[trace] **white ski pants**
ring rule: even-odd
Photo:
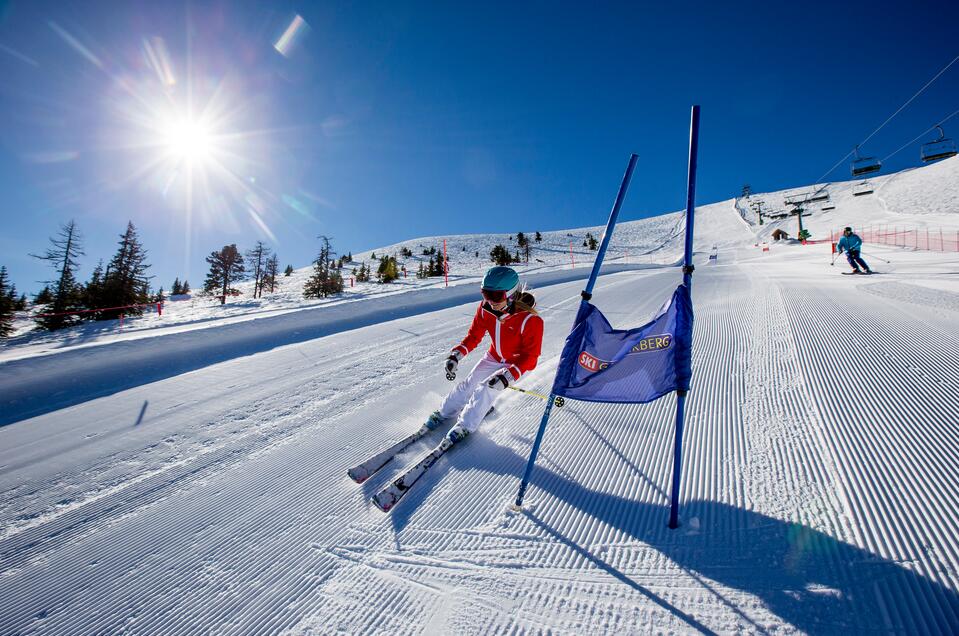
[[[486,382],[494,375],[507,368],[508,364],[496,360],[487,354],[475,365],[466,378],[455,386],[445,399],[440,408],[440,414],[445,420],[458,415],[457,423],[470,432],[475,431],[502,390],[489,387]]]

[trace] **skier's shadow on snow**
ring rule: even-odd
[[[684,503],[681,512],[682,526],[674,531],[667,528],[668,504],[642,503],[587,488],[538,463],[534,470],[526,500],[527,510],[513,525],[525,518],[543,536],[563,544],[699,631],[709,631],[692,617],[670,605],[575,539],[576,528],[566,528],[554,519],[569,519],[570,515],[537,510],[538,502],[572,507],[661,552],[760,633],[766,630],[753,622],[708,582],[715,581],[758,597],[769,611],[802,631],[816,633],[876,631],[918,633],[959,633],[959,594],[896,563],[801,524],[784,521],[719,502],[697,500]],[[391,514],[395,531],[400,533],[432,488],[443,482],[438,477],[452,468],[480,470],[515,476],[517,487],[527,459],[481,434],[472,437],[463,448],[446,455],[446,465],[436,465],[436,474],[424,477]],[[489,513],[498,515],[503,508],[493,508]]]

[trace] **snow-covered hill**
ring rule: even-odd
[[[165,303],[163,317],[149,311],[145,316],[125,319],[122,334],[116,321],[88,324],[52,335],[33,330],[32,321],[23,317],[19,322],[19,335],[0,345],[0,360],[47,353],[75,344],[85,345],[223,324],[278,315],[292,311],[440,287],[447,283],[440,277],[418,279],[415,275],[420,266],[439,256],[445,238],[450,265],[449,285],[475,284],[490,265],[489,252],[498,243],[515,253],[518,249],[514,233],[459,235],[411,239],[353,254],[353,261],[342,270],[348,285],[341,297],[306,301],[301,294],[313,266],[297,268],[289,277],[280,277],[278,291],[252,299],[253,282],[239,282],[240,295],[221,307],[217,299],[198,295]],[[761,226],[753,206],[760,201],[765,212],[787,212],[786,200],[827,193],[830,197],[807,204],[804,226],[812,232],[812,239],[825,239],[847,224],[858,229],[882,225],[944,229],[953,234],[959,229],[959,156],[925,167],[867,180],[875,191],[871,195],[855,196],[861,180],[817,185],[769,193],[755,193],[750,197],[697,206],[695,248],[701,255],[770,241],[773,230],[782,229],[796,236],[796,218],[768,219]],[[630,267],[678,264],[683,251],[683,212],[677,212],[618,224],[605,262]],[[604,225],[595,226],[541,233],[542,241],[535,241],[536,228],[524,228],[532,244],[530,262],[514,265],[531,282],[543,273],[591,267],[596,253],[584,245],[587,233],[601,239]],[[409,275],[387,286],[374,282],[350,284],[351,273],[363,263],[375,270],[377,263],[373,256],[395,255]],[[423,254],[432,247],[438,255]],[[603,210],[593,215],[602,220]]]
[[[475,281],[488,264],[474,254],[503,236],[447,237],[452,255],[472,247],[475,262],[461,258],[451,290],[432,280],[357,289],[340,299],[302,306],[289,280],[287,301],[241,301],[225,308],[188,301],[170,303],[162,321],[145,316],[115,335],[80,331],[5,348],[0,367],[0,634],[281,634],[958,633],[959,609],[959,255],[869,246],[879,277],[840,276],[825,244],[771,243],[768,253],[754,247],[773,228],[751,224],[732,200],[698,208],[693,381],[688,404],[680,529],[667,529],[674,397],[639,406],[570,402],[553,412],[523,513],[509,511],[544,404],[537,397],[507,390],[481,429],[438,462],[389,516],[370,506],[369,497],[437,438],[422,440],[361,487],[346,478],[346,468],[417,428],[450,387],[441,370],[445,352],[462,337],[476,303]],[[613,266],[598,280],[594,301],[618,328],[645,322],[678,283],[679,214],[623,224],[614,237]],[[829,184],[836,210],[814,211],[807,221],[815,238],[838,226],[880,222],[956,224],[956,159],[882,179],[872,196],[852,197],[853,184]],[[572,231],[585,261],[570,268],[567,232],[543,233],[542,260],[522,272],[535,284],[546,331],[539,366],[519,383],[524,389],[548,393],[590,259],[580,240],[586,229]],[[439,242],[423,239],[372,250],[378,253]],[[790,193],[755,194],[771,202]]]

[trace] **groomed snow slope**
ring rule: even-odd
[[[543,402],[509,391],[480,431],[439,461],[390,516],[368,505],[369,496],[427,444],[421,444],[362,487],[349,482],[344,469],[419,425],[449,387],[440,370],[445,350],[461,337],[474,305],[462,304],[240,356],[0,428],[0,634],[36,634],[625,633],[670,632],[955,633],[959,628],[959,335],[959,296],[937,283],[959,271],[956,257],[878,248],[896,271],[872,278],[839,277],[825,246],[776,245],[765,255],[754,248],[720,251],[718,264],[698,267],[693,284],[696,319],[693,387],[689,397],[681,529],[666,529],[674,398],[640,407],[572,402],[554,412],[523,514],[509,513]],[[680,280],[675,267],[601,276],[594,300],[617,326],[643,323]],[[521,383],[525,388],[546,392],[579,299],[580,281],[540,288],[546,335],[540,366]]]

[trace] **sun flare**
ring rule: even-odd
[[[209,127],[199,122],[187,118],[173,121],[164,127],[162,135],[163,143],[167,150],[174,158],[193,163],[210,159],[213,152],[213,136]]]

